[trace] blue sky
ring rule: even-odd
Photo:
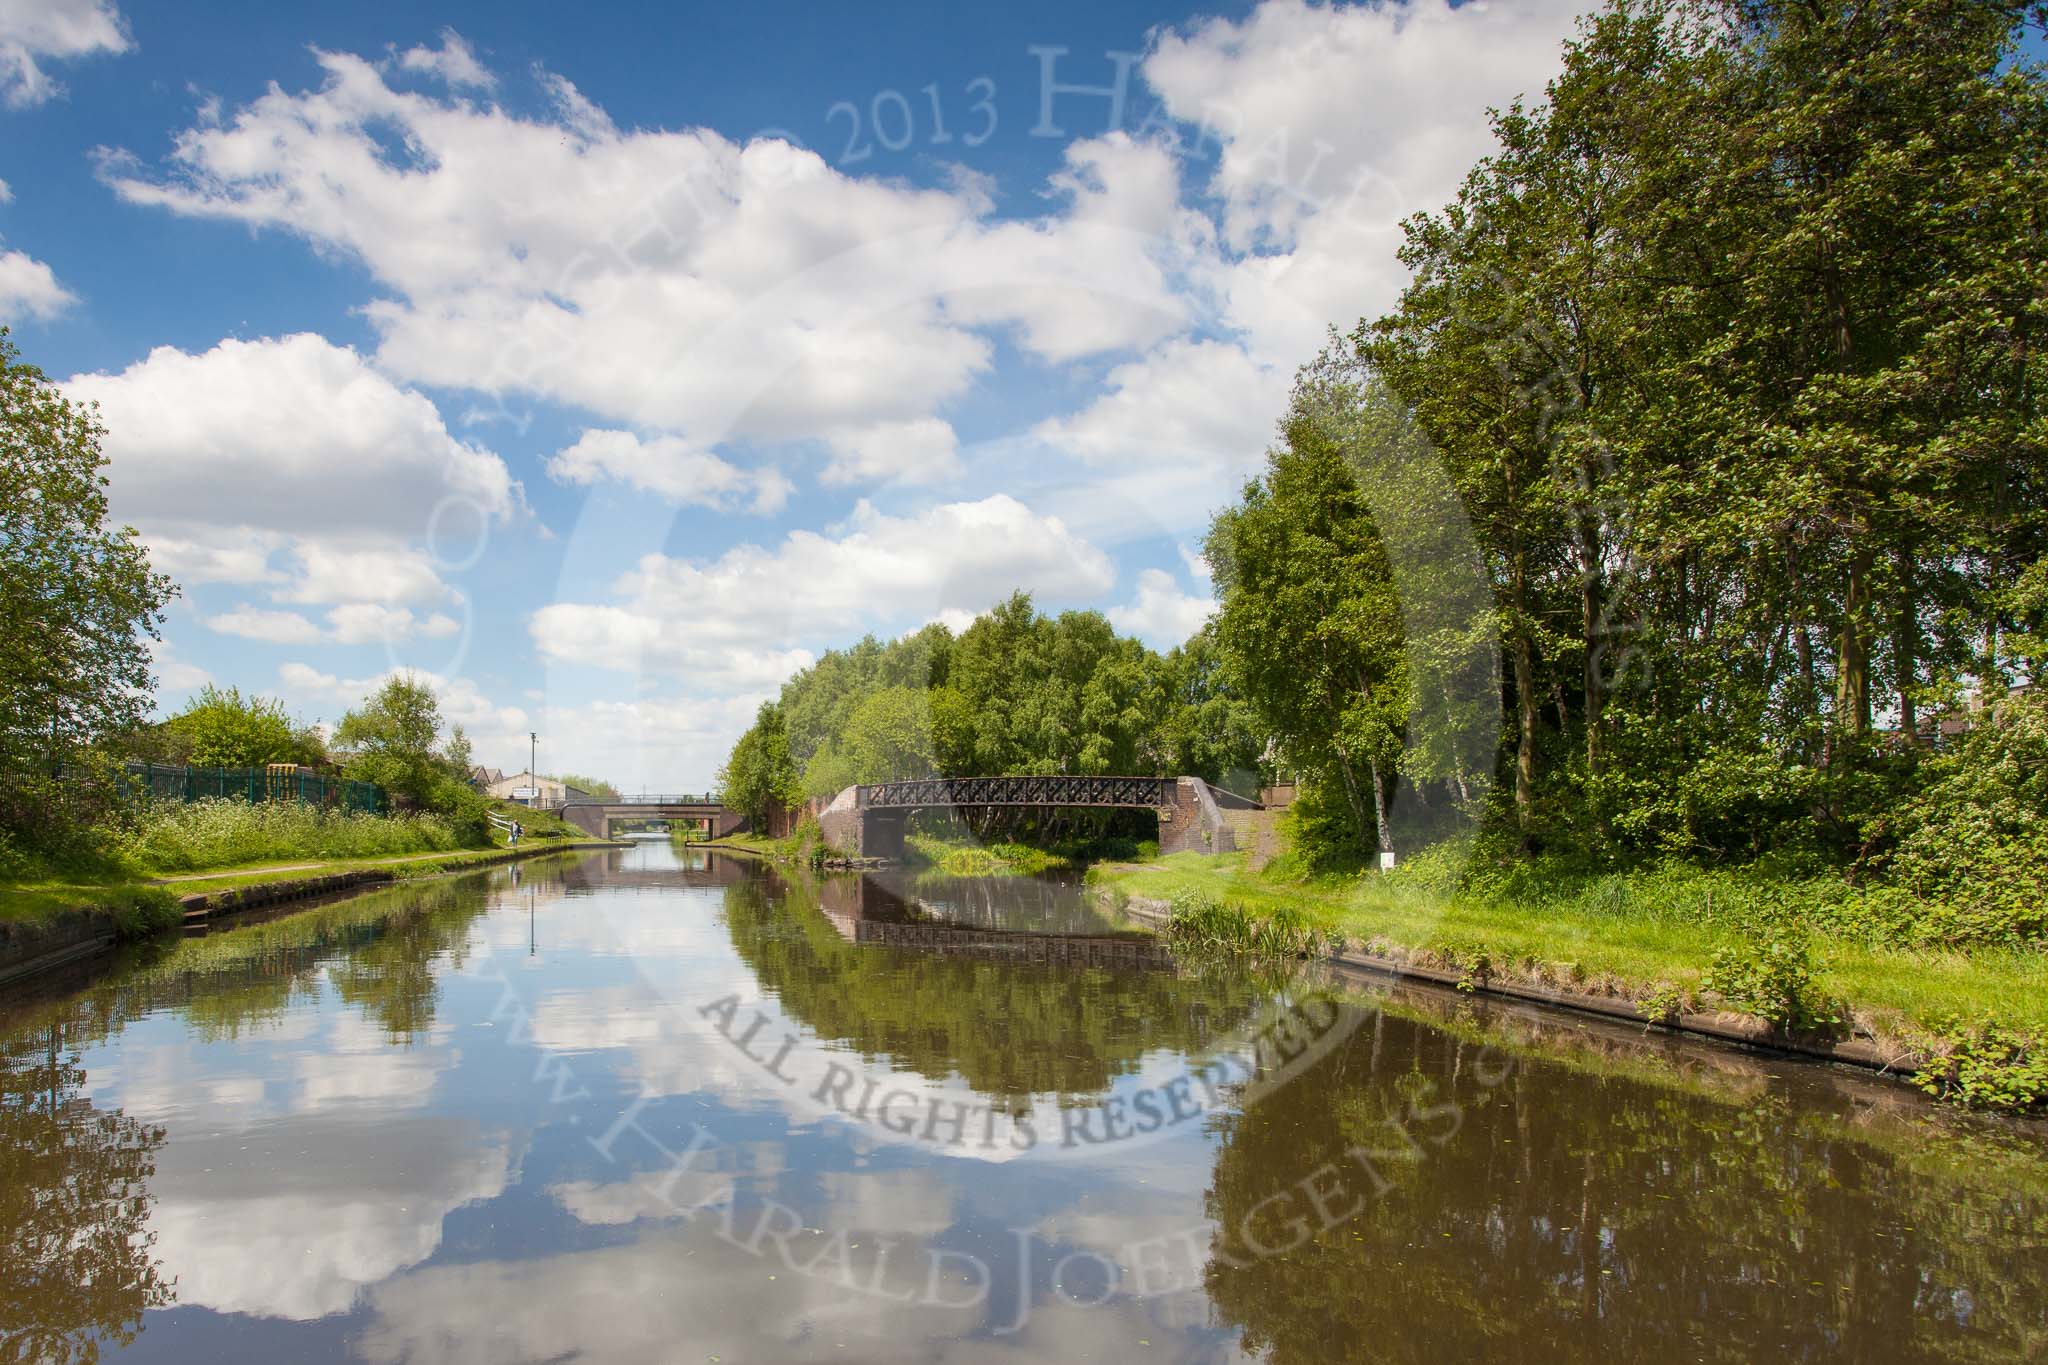
[[[1210,593],[1196,549],[1207,518],[1257,466],[1293,373],[1324,335],[1394,301],[1399,218],[1443,203],[1486,143],[1484,108],[1542,89],[1578,7],[1569,0],[1363,5],[899,7],[881,15],[813,6],[123,6],[100,0],[0,1],[0,313],[26,357],[104,411],[115,507],[183,586],[157,660],[167,709],[206,679],[280,697],[303,718],[333,720],[394,667],[429,676],[487,764],[522,767],[528,730],[541,731],[542,764],[651,788],[703,787],[760,699],[822,649],[943,619],[957,625],[1019,586],[1048,608],[1091,605],[1162,648],[1199,625]]]

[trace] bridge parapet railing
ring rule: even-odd
[[[1094,775],[1036,775],[1016,776],[914,779],[856,787],[856,806],[866,809],[966,807],[1003,805],[1046,806],[1162,807],[1173,804],[1177,778]]]

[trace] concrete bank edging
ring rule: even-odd
[[[0,924],[0,988],[56,970],[107,951],[116,943],[117,933],[113,914],[101,909],[81,908],[44,920]]]
[[[30,925],[0,926],[11,931],[0,933],[0,987],[6,987],[61,968],[111,949],[119,939],[112,914],[102,909],[88,906],[66,910]],[[403,878],[389,867],[369,867],[311,877],[293,878],[177,897],[186,928],[210,926],[217,918],[394,883]],[[614,846],[607,842],[579,840],[560,847],[538,846],[508,849],[404,880],[428,880],[545,855]]]
[[[1648,1030],[1695,1036],[1794,1057],[1849,1065],[1902,1079],[1918,1071],[1922,1058],[1912,1050],[1890,1052],[1868,1039],[1856,1038],[1834,1042],[1787,1038],[1751,1016],[1731,1014],[1683,1013],[1668,1021],[1648,1020],[1631,1001],[1460,974],[1346,948],[1325,957],[1325,965],[1352,972],[1424,982],[1470,994],[1496,997],[1626,1022]],[[1154,929],[1163,928],[1171,914],[1168,902],[1131,896],[1123,904],[1124,911]]]

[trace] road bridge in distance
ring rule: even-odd
[[[747,825],[744,814],[727,808],[715,794],[643,794],[634,796],[574,798],[555,809],[555,814],[595,837],[611,838],[613,824],[631,821],[666,821],[673,827],[680,824],[701,828],[714,840],[739,831]]]
[[[911,815],[921,811],[958,813],[968,817],[1000,810],[1135,809],[1156,812],[1161,853],[1192,851],[1216,854],[1235,850],[1235,833],[1221,813],[1225,807],[1256,809],[1256,804],[1195,777],[1137,777],[1102,775],[1038,775],[1022,776],[917,779],[844,788],[819,817],[828,844],[863,857],[901,858],[906,824]]]

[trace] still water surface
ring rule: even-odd
[[[738,1361],[767,1360],[1455,1361],[2048,1360],[2048,1142],[2037,1129],[1950,1118],[1876,1083],[1418,991],[1177,964],[1060,884],[879,877],[789,883],[755,862],[652,843],[409,887],[156,950],[75,992],[0,1003],[0,1360]]]

